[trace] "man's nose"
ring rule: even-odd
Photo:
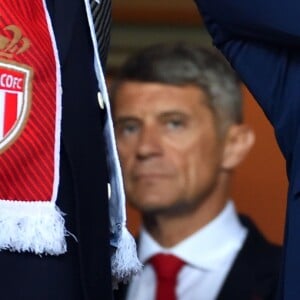
[[[138,144],[137,155],[139,159],[143,159],[151,157],[160,155],[162,152],[162,141],[159,130],[156,126],[147,126],[149,127],[144,127],[141,131],[139,138]]]

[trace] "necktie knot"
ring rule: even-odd
[[[165,280],[176,281],[177,276],[180,270],[185,263],[179,258],[173,255],[167,254],[157,254],[150,259],[150,263],[151,263],[155,271],[158,280]]]

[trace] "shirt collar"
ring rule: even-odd
[[[247,234],[247,230],[240,222],[235,209],[234,205],[232,201],[228,201],[221,213],[207,225],[173,247],[169,248],[164,248],[155,241],[143,227],[141,231],[138,254],[142,263],[146,263],[152,256],[158,253],[167,253],[175,255],[194,267],[208,270],[218,268],[218,266],[226,261],[227,255],[233,251],[237,252],[242,246]]]

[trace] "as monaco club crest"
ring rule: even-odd
[[[31,70],[28,68],[7,62],[0,62],[0,153],[4,151],[20,134],[26,122],[31,104]]]
[[[30,42],[27,38],[23,36],[20,28],[14,25],[8,25],[0,30],[1,31],[6,34],[0,34],[0,154],[12,144],[22,132],[28,116],[31,105],[31,80],[32,72],[29,67],[19,64],[13,60],[13,57],[26,51],[30,46]]]

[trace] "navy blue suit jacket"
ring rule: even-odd
[[[213,42],[223,53],[246,84],[260,105],[273,126],[279,146],[286,160],[287,172],[289,181],[289,185],[284,244],[283,268],[281,277],[279,299],[300,299],[300,286],[299,282],[300,264],[300,121],[300,23],[299,19],[300,5],[299,0],[245,0],[241,1],[231,0],[196,0],[199,9],[204,18],[208,29],[213,38]]]

